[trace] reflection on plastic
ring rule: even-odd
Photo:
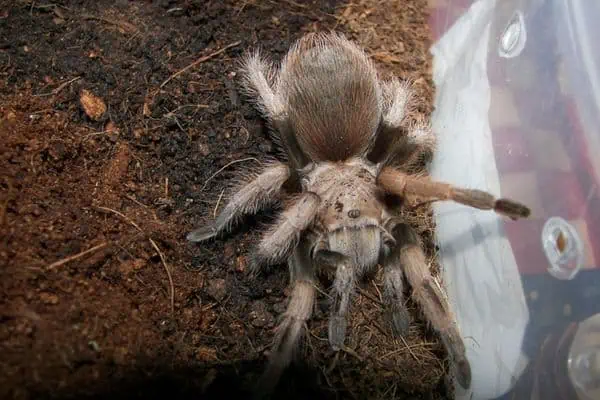
[[[600,399],[600,314],[596,314],[580,324],[575,336],[570,350],[568,362],[568,370],[569,376],[576,390],[580,400],[593,400]]]
[[[551,275],[558,279],[565,280],[573,279],[582,267],[584,251],[582,242],[577,232],[573,226],[563,219],[559,217],[552,217],[546,223],[542,231],[542,245],[547,258],[549,262],[548,270]]]
[[[527,37],[523,15],[520,11],[516,11],[506,27],[500,38],[499,45],[499,56],[506,58],[510,58],[518,56],[524,49]]]

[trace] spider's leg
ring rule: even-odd
[[[311,161],[309,159],[299,145],[293,129],[290,125],[287,115],[286,104],[279,93],[273,90],[273,86],[275,85],[278,78],[278,72],[271,62],[262,57],[259,51],[255,51],[246,55],[243,62],[242,70],[243,84],[246,91],[256,102],[259,109],[271,125],[278,133],[277,141],[285,150],[292,166],[294,170],[302,168]]]
[[[223,210],[212,224],[200,227],[187,234],[187,240],[193,242],[200,242],[217,236],[223,232],[228,230],[243,216],[247,214],[252,214],[272,203],[277,199],[284,184],[290,176],[290,168],[286,165],[281,163],[277,163],[265,169],[253,180],[242,185],[236,192],[225,206]]]
[[[384,272],[384,286],[383,299],[386,313],[391,324],[393,334],[396,336],[402,336],[408,333],[410,318],[408,311],[405,305],[404,286],[404,273],[402,269],[401,257],[402,243],[404,239],[402,236],[402,229],[396,229],[399,225],[394,221],[390,221],[388,228],[395,240],[396,244],[388,255],[384,259],[382,264]]]
[[[320,198],[315,193],[309,192],[305,192],[288,208],[280,214],[276,222],[263,236],[257,248],[253,253],[253,257],[250,268],[252,273],[257,273],[260,267],[274,265],[287,259],[292,253],[298,242],[301,235],[313,222],[317,214],[320,203]]]
[[[351,299],[354,292],[356,281],[356,273],[350,258],[339,253],[330,251],[326,247],[315,251],[315,260],[319,268],[326,268],[335,270],[335,276],[331,291],[332,305],[329,323],[328,332],[329,342],[333,350],[337,351],[343,348],[346,335],[347,323],[347,315],[349,311]]]
[[[493,210],[500,214],[506,215],[512,219],[525,218],[529,217],[530,213],[530,209],[526,206],[513,200],[504,198],[498,199],[489,193],[484,191],[457,187],[447,183],[439,182],[434,181],[427,177],[421,176],[412,176],[390,167],[384,167],[379,174],[377,178],[378,185],[388,192],[392,193],[399,196],[412,195],[426,199],[441,200],[451,200],[472,207],[484,210]]]
[[[395,230],[400,240],[397,244],[400,249],[400,261],[408,281],[412,288],[412,296],[420,306],[427,320],[440,336],[456,369],[456,376],[460,385],[465,388],[471,387],[471,369],[466,354],[465,346],[452,312],[450,305],[439,284],[431,274],[417,233],[407,224],[399,224]]]
[[[316,292],[313,261],[310,256],[310,249],[311,243],[308,239],[303,238],[288,261],[293,288],[288,306],[278,327],[274,345],[267,369],[259,382],[257,391],[261,396],[271,392],[278,382],[282,373],[292,360],[294,351],[302,335],[306,322],[312,314]]]
[[[429,124],[423,123],[411,124],[406,117],[411,108],[412,91],[410,82],[402,82],[397,79],[393,79],[382,83],[384,103],[384,110],[376,138],[367,156],[371,162],[386,165],[392,162],[401,162],[405,166],[409,166],[415,163],[421,157],[431,157],[435,149],[436,140]]]

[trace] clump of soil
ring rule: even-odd
[[[263,224],[273,216],[268,212],[251,219],[228,238],[198,246],[185,242],[185,233],[218,212],[232,176],[278,154],[260,116],[239,93],[236,72],[241,52],[258,44],[275,60],[283,56],[292,42],[306,32],[333,28],[346,33],[366,46],[385,71],[416,80],[421,100],[414,118],[427,117],[431,111],[432,90],[425,0],[413,0],[389,7],[370,0],[349,4],[332,1],[123,1],[85,2],[81,0],[46,2],[22,0],[0,6],[0,274],[0,389],[2,398],[206,397],[244,395],[262,371],[278,316],[286,307],[288,275],[283,267],[254,282],[246,277],[247,255]],[[439,341],[429,333],[413,306],[414,322],[407,337],[393,342],[381,317],[377,285],[367,285],[356,298],[347,352],[333,355],[326,340],[326,299],[310,322],[305,361],[288,371],[278,392],[288,397],[341,397],[440,398],[446,394],[443,376],[447,368]],[[431,217],[418,226],[433,260]]]

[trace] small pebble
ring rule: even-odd
[[[48,304],[54,305],[58,303],[59,299],[57,295],[50,293],[44,292],[40,294],[40,299],[43,303]]]

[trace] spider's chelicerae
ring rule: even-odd
[[[471,372],[460,333],[444,294],[432,278],[418,235],[389,205],[406,197],[417,197],[427,201],[448,200],[484,210],[493,210],[514,219],[530,216],[528,207],[508,199],[499,199],[483,191],[466,189],[435,181],[426,176],[411,174],[411,166],[424,155],[431,155],[434,150],[434,136],[427,124],[409,124],[406,117],[411,97],[410,85],[395,79],[381,81],[373,64],[363,50],[337,33],[307,34],[294,44],[278,69],[256,52],[245,57],[243,67],[245,86],[274,130],[287,156],[288,161],[270,165],[250,181],[244,183],[228,203],[213,224],[199,228],[188,234],[188,241],[199,242],[215,237],[227,231],[246,214],[251,214],[275,202],[290,201],[276,222],[264,235],[254,252],[251,265],[253,270],[287,261],[293,288],[288,306],[280,322],[265,381],[273,385],[291,360],[294,349],[313,310],[317,289],[316,277],[319,270],[330,270],[334,276],[331,291],[332,302],[328,333],[330,345],[336,350],[342,348],[345,340],[349,307],[356,282],[379,264],[383,269],[385,305],[394,334],[401,335],[407,331],[409,321],[404,299],[404,279],[410,284],[413,298],[420,306],[426,318],[441,338],[454,365],[458,382],[464,387],[470,386]]]

